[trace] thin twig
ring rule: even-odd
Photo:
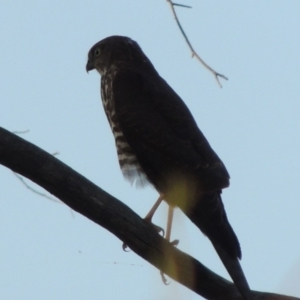
[[[31,191],[39,195],[40,196],[41,196],[50,200],[58,203],[60,203],[62,202],[58,200],[49,196],[46,194],[38,191],[27,184],[23,177],[18,174],[14,172],[12,173],[20,180],[23,185]]]
[[[175,6],[186,8],[193,8],[190,6],[177,3],[174,3],[173,1],[172,5]]]
[[[29,132],[29,129],[21,131],[13,131],[14,134],[24,134]]]
[[[171,0],[165,0],[170,4],[171,10],[172,12],[176,22],[184,38],[192,53],[192,57],[194,57],[207,69],[213,74],[219,86],[222,87],[219,78],[224,78],[222,79],[228,80],[228,78],[224,75],[221,74],[217,72],[208,65],[203,60],[194,49],[185,32],[179,20],[176,12],[174,6],[181,6],[186,7],[186,6],[173,3],[173,1]]]

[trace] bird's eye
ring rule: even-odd
[[[94,52],[95,57],[96,56],[99,56],[100,54],[100,49],[98,48],[96,48]]]

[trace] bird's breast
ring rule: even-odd
[[[129,180],[131,183],[135,183],[137,185],[143,185],[147,182],[147,178],[140,165],[137,158],[134,154],[125,137],[120,126],[116,115],[114,99],[112,84],[116,71],[108,72],[102,76],[101,81],[101,96],[104,109],[109,123],[114,136],[118,159],[121,170],[125,178]]]

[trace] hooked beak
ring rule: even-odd
[[[88,72],[96,68],[94,66],[93,64],[89,59],[86,65],[86,71]]]

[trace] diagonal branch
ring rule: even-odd
[[[14,171],[30,179],[54,195],[74,210],[108,230],[129,246],[134,252],[174,279],[205,298],[215,300],[243,300],[234,285],[211,271],[195,259],[174,247],[159,235],[153,227],[142,219],[127,206],[54,157],[36,146],[0,127],[0,163]],[[300,300],[296,298],[274,294],[252,291],[254,300]]]
[[[170,5],[170,7],[176,22],[187,44],[191,51],[192,55],[192,57],[194,57],[207,69],[213,74],[219,86],[222,87],[219,78],[224,78],[222,79],[228,80],[228,78],[224,75],[221,74],[217,72],[206,63],[198,54],[194,49],[185,32],[180,22],[176,12],[174,6],[178,6],[188,8],[192,8],[189,6],[183,5],[175,3],[171,0],[166,0]]]

